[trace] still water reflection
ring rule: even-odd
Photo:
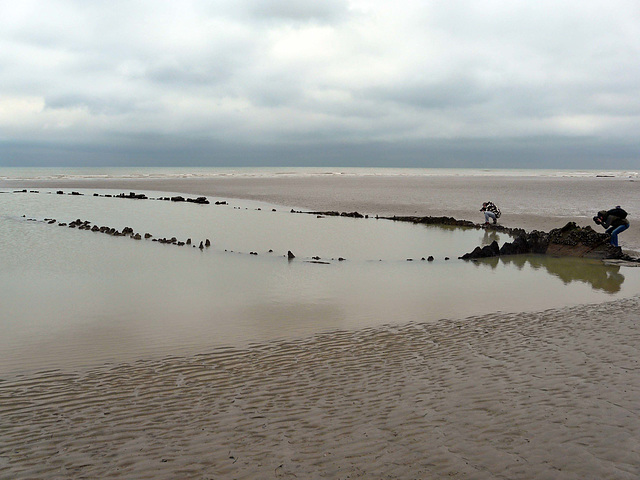
[[[494,269],[507,265],[516,267],[519,271],[528,267],[534,270],[542,270],[550,275],[559,279],[566,285],[575,282],[581,282],[589,285],[592,289],[612,293],[620,292],[625,278],[619,265],[605,265],[598,260],[564,257],[555,257],[540,255],[517,255],[497,258],[484,259],[480,262]]]

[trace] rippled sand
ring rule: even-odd
[[[640,475],[640,329],[640,298],[529,314],[496,314],[463,320],[319,335],[303,341],[257,345],[247,349],[222,349],[193,357],[108,366],[85,372],[47,372],[0,382],[0,477],[4,479],[59,478],[203,479],[312,478],[637,479]]]

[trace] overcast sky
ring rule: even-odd
[[[640,1],[528,0],[437,0],[320,0],[110,1],[0,0],[0,165],[268,165],[536,167],[591,168],[640,168]]]

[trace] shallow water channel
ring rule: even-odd
[[[0,295],[2,336],[0,340],[0,375],[43,369],[126,361],[153,356],[200,353],[222,345],[244,345],[284,338],[299,338],[319,332],[413,322],[433,322],[443,318],[461,318],[501,311],[528,311],[604,301],[640,293],[640,270],[616,267],[581,259],[520,256],[474,262],[458,260],[460,255],[496,239],[501,244],[510,238],[480,229],[448,228],[372,219],[360,219],[291,213],[289,208],[248,201],[209,198],[211,204],[113,198],[92,195],[130,193],[118,191],[77,191],[83,195],[56,194],[54,190],[41,190],[37,193],[0,193]],[[126,225],[142,235],[149,232],[153,237],[140,240],[59,226],[77,219],[122,230]],[[167,245],[151,240],[172,237],[184,242],[191,237],[193,246]],[[152,199],[177,194],[143,192]],[[210,248],[196,248],[208,238],[212,242]],[[287,260],[288,250],[297,257]],[[57,219],[53,225],[44,219]]]

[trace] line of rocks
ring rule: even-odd
[[[387,219],[401,221],[409,221],[413,223],[421,223],[437,225],[475,226],[481,228],[469,221],[460,221],[450,217],[400,217],[396,216],[390,217],[383,217],[376,215],[374,219]],[[291,209],[289,213],[294,213],[316,215],[317,218],[332,217],[343,217],[368,219],[371,217],[367,214],[362,214],[356,211],[352,212],[324,211],[303,211]],[[422,256],[421,261],[427,261],[431,262],[435,260],[433,256],[429,256],[426,258]],[[405,259],[409,262],[414,260],[412,257]],[[444,257],[445,262],[451,259],[448,257]]]
[[[198,204],[211,204],[207,197],[202,196],[194,198],[186,198],[182,196],[160,197],[155,198],[153,197],[149,197],[142,193],[130,192],[127,194],[123,193],[117,194],[103,194],[93,193],[94,197],[114,198],[118,198],[142,200],[155,200],[177,202],[184,202]],[[41,193],[37,190],[30,190],[24,189],[15,191],[12,193]],[[76,191],[71,191],[66,195],[79,196],[84,196],[84,194]],[[216,201],[214,205],[228,205],[227,201]],[[59,195],[64,195],[65,193],[62,189],[54,192]],[[48,192],[46,193],[50,194],[53,192]]]
[[[117,237],[121,236],[131,238],[135,240],[150,239],[154,242],[171,245],[182,246],[190,246],[202,250],[211,247],[211,242],[208,238],[203,241],[200,241],[198,246],[189,238],[185,241],[179,241],[176,237],[166,238],[153,238],[153,234],[147,233],[143,235],[135,232],[133,228],[129,227],[124,227],[121,231],[113,227],[93,225],[87,220],[77,219],[69,223],[59,222],[55,219],[45,218],[43,222],[52,225],[56,224],[61,227],[76,228],[79,230],[84,230],[98,233],[102,233]],[[314,256],[308,263],[328,264],[331,262],[325,261],[321,261],[320,257]],[[286,256],[289,262],[297,257],[289,250]],[[33,218],[28,218],[24,215],[22,216],[28,221],[39,221]],[[248,255],[257,256],[259,252],[251,251]],[[336,259],[341,262],[346,260],[342,256]],[[274,253],[271,249],[267,252]],[[225,252],[233,252],[225,249]]]
[[[190,238],[185,241],[179,241],[176,237],[166,238],[153,238],[153,234],[145,233],[144,236],[135,232],[133,228],[129,227],[124,227],[121,231],[113,227],[92,225],[90,221],[78,219],[68,223],[63,222],[59,222],[55,219],[44,218],[44,222],[48,224],[56,224],[61,227],[75,228],[88,231],[107,234],[113,236],[127,236],[135,240],[150,239],[154,242],[179,246],[187,246],[192,245],[195,249],[196,246]],[[198,248],[202,250],[211,246],[210,240],[208,238],[204,241],[200,241]],[[35,219],[26,219],[28,220],[35,221]]]

